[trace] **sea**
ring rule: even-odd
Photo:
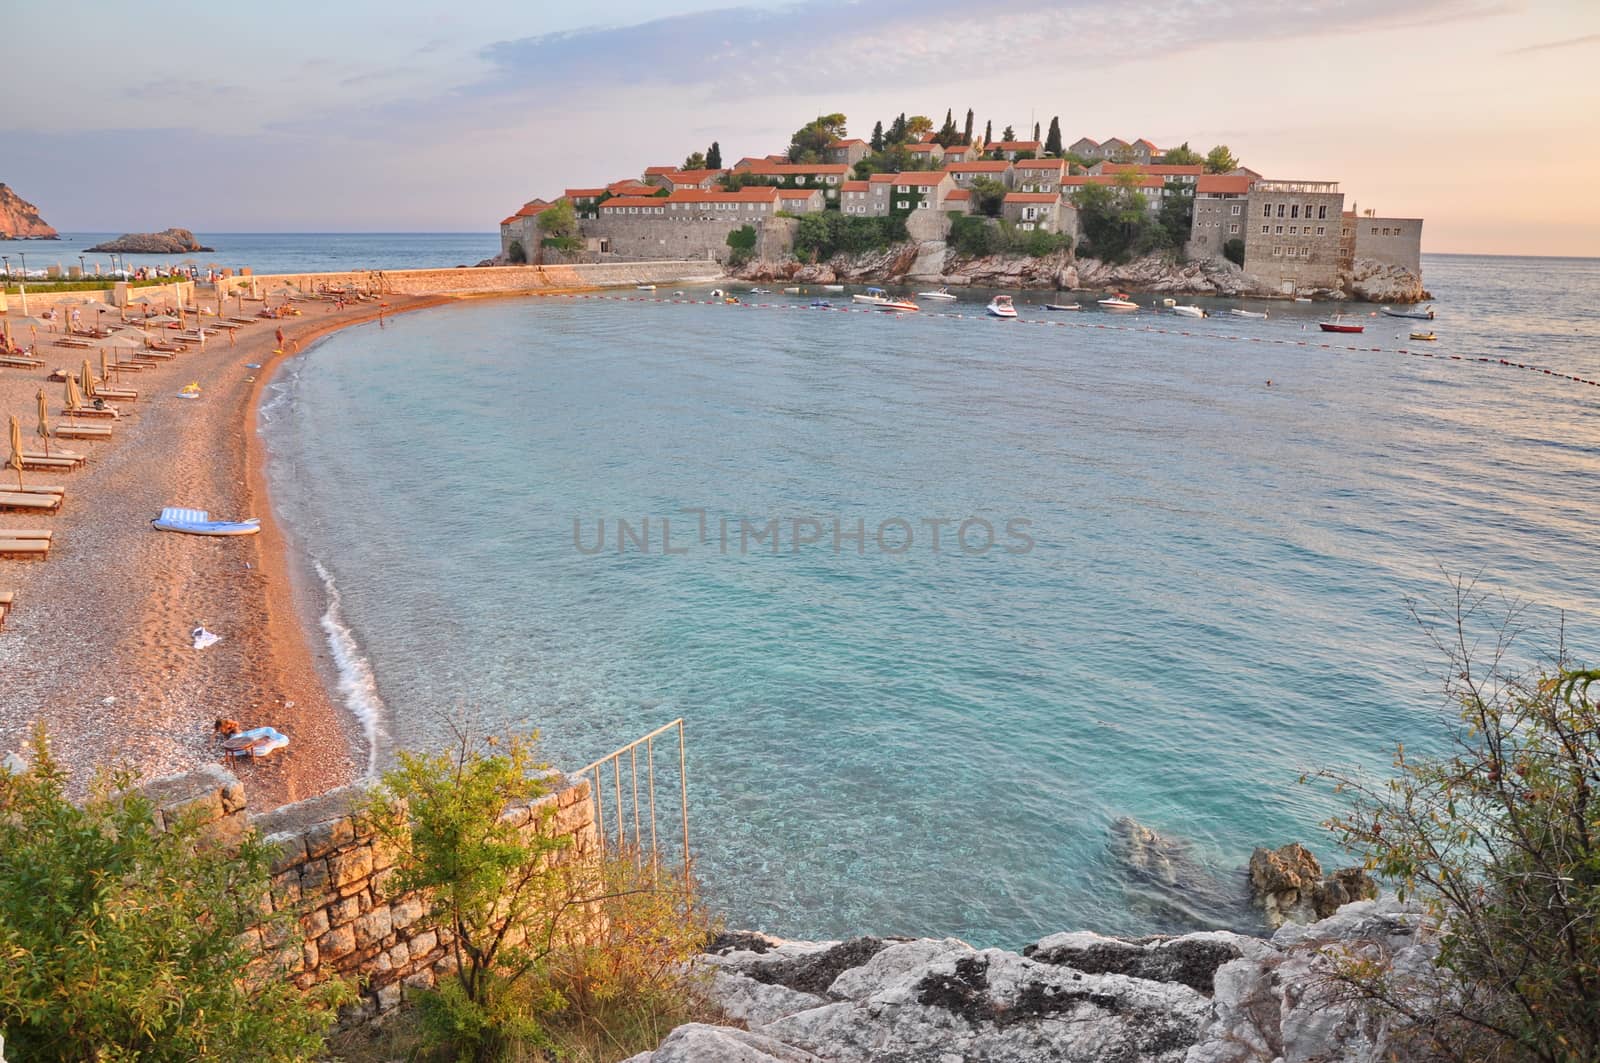
[[[730,924],[812,939],[863,933],[944,936],[1011,948],[1064,928],[1126,933],[1253,924],[1240,873],[1255,846],[1304,842],[1330,866],[1348,860],[1320,825],[1344,800],[1306,774],[1327,767],[1388,774],[1396,745],[1424,754],[1447,748],[1453,715],[1442,693],[1458,595],[1485,599],[1464,630],[1479,656],[1491,653],[1496,623],[1515,611],[1510,667],[1600,658],[1600,547],[1591,504],[1600,473],[1600,388],[1568,378],[1600,379],[1600,260],[1428,256],[1424,268],[1438,318],[1422,324],[1348,307],[1363,335],[1324,336],[1328,306],[1197,299],[1214,316],[1192,321],[1158,311],[1053,313],[1022,292],[1015,322],[984,317],[985,292],[908,315],[856,312],[847,295],[733,293],[735,305],[700,288],[483,301],[432,309],[336,333],[281,368],[262,406],[274,505],[322,589],[322,623],[347,701],[372,730],[383,766],[397,749],[436,748],[456,716],[496,730],[537,731],[550,762],[575,769],[676,718],[685,720],[690,847],[710,905]],[[1165,838],[1155,866],[1129,860],[1130,822]],[[658,773],[675,800],[677,750],[669,732]],[[1266,320],[1227,317],[1233,305],[1267,311]]]
[[[183,255],[126,255],[128,268],[170,266],[180,263],[237,270],[247,267],[260,274],[471,266],[500,253],[499,233],[196,233],[197,242],[214,250]],[[34,275],[52,267],[81,268],[89,277],[112,270],[112,256],[86,250],[114,239],[122,234],[105,232],[83,233],[71,232],[54,241],[0,240],[0,255],[6,256],[13,277],[25,268]]]

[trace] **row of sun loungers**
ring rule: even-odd
[[[0,557],[17,559],[46,560],[53,541],[53,532],[45,530],[22,530],[0,529]],[[14,592],[0,592],[0,621],[3,621],[3,613],[9,611],[14,599]]]
[[[52,493],[46,493],[36,488],[29,487],[23,490],[0,490],[0,511],[36,513],[53,513],[59,510],[64,500],[64,488],[55,488]]]

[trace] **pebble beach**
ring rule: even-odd
[[[311,594],[297,595],[290,557],[266,495],[255,421],[260,395],[276,364],[339,328],[378,327],[376,304],[310,301],[299,316],[239,328],[232,346],[225,335],[144,371],[114,374],[113,386],[138,390],[138,400],[122,403],[109,441],[51,440],[89,458],[77,472],[25,472],[24,483],[65,486],[65,505],[53,516],[0,512],[0,529],[49,529],[55,540],[47,561],[0,559],[0,592],[14,591],[16,604],[0,635],[0,753],[23,748],[39,719],[46,723],[54,751],[81,790],[99,770],[127,765],[148,779],[221,761],[221,747],[211,725],[221,715],[249,727],[270,725],[290,736],[290,747],[270,757],[235,765],[258,807],[299,800],[353,780],[366,769],[368,754],[359,724],[331,697],[327,648],[315,631],[316,603]],[[38,451],[36,393],[45,390],[53,425],[60,422],[63,384],[46,379],[56,368],[76,369],[87,355],[98,372],[99,353],[54,346],[61,333],[38,332],[35,353],[47,363],[39,369],[0,368],[0,420],[13,413],[23,424],[25,450]],[[170,504],[206,509],[217,519],[262,518],[262,533],[244,538],[210,538],[155,532],[149,521]],[[384,315],[436,304],[440,299],[393,297]],[[190,631],[202,625],[222,638],[204,650],[193,649]],[[198,383],[200,399],[181,399],[179,388]],[[274,353],[278,326],[286,337],[284,353]]]

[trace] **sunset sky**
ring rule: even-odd
[[[726,160],[783,149],[792,130],[820,112],[844,111],[856,136],[902,111],[942,119],[947,108],[1024,131],[1059,114],[1065,138],[1147,137],[1159,145],[1228,143],[1244,163],[1270,177],[1341,180],[1348,206],[1425,219],[1425,251],[1600,256],[1600,197],[1590,187],[1600,161],[1600,1],[1581,0],[986,0],[615,1],[591,6],[494,0],[450,6],[390,0],[244,5],[174,0],[158,5],[70,2],[14,4],[6,15],[8,104],[0,114],[0,175],[63,232],[187,227],[200,232],[333,231],[488,231],[526,199],[637,174],[719,141]]]

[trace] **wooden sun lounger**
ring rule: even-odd
[[[113,407],[108,406],[101,408],[86,405],[71,409],[63,409],[61,415],[71,417],[90,417],[108,419],[116,419],[120,413]]]
[[[29,471],[44,471],[67,472],[77,471],[84,463],[84,458],[66,458],[53,455],[47,457],[43,455],[32,456],[24,455],[23,462],[23,469]]]
[[[136,401],[140,395],[136,390],[113,387],[96,386],[96,396],[107,400],[128,401]]]
[[[54,434],[59,438],[94,439],[109,438],[113,432],[109,426],[99,425],[62,424],[55,427]]]
[[[0,629],[3,629],[5,619],[14,607],[15,596],[15,592],[11,591],[0,591]]]
[[[0,558],[33,559],[47,559],[51,544],[50,540],[36,539],[17,539],[5,538],[4,533],[0,531]]]
[[[37,368],[45,364],[43,360],[21,356],[0,355],[0,366],[15,368]]]
[[[23,511],[41,513],[53,513],[59,510],[63,501],[63,495],[53,495],[6,491],[0,493],[0,510]]]
[[[0,536],[18,540],[42,540],[48,542],[53,541],[54,532],[50,530],[38,529],[8,529],[0,529]]]
[[[0,492],[45,495],[59,495],[64,496],[66,489],[63,485],[41,485],[27,484],[20,488],[0,488]]]
[[[75,339],[63,338],[54,341],[53,346],[77,349],[93,349],[93,344],[87,341]]]
[[[81,462],[86,461],[87,455],[70,449],[57,447],[51,449],[48,453],[40,451],[23,450],[24,459],[38,458],[59,459]]]
[[[140,352],[134,356],[134,360],[159,361],[171,360],[176,353],[181,353],[178,349],[171,349],[161,346],[152,346],[148,349]]]

